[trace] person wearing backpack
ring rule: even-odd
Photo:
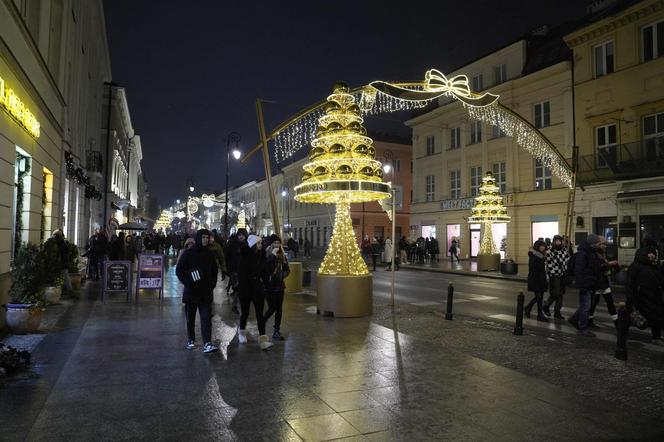
[[[570,257],[566,248],[563,244],[563,238],[559,235],[555,235],[552,242],[552,246],[547,252],[545,263],[546,271],[549,281],[549,295],[542,308],[543,312],[546,316],[551,316],[550,307],[554,303],[554,318],[563,320],[564,318],[561,314],[561,309],[563,302],[563,296],[565,292],[565,277],[567,273]]]
[[[578,307],[574,314],[568,320],[574,327],[578,329],[581,335],[593,337],[595,335],[588,330],[589,320],[589,313],[591,306],[593,296],[598,286],[601,273],[601,263],[597,251],[601,246],[601,237],[591,233],[587,237],[579,246],[576,254],[573,259],[573,265],[575,284],[578,289],[579,303]]]

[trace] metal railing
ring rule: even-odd
[[[664,174],[664,136],[641,139],[635,142],[598,148],[594,154],[580,156],[577,174],[577,184],[582,185],[655,176]]]

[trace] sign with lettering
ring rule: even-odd
[[[39,138],[40,134],[40,124],[34,115],[17,96],[13,89],[6,85],[4,79],[0,76],[0,106],[5,108],[19,123],[22,126],[35,138]]]
[[[318,224],[318,220],[306,220],[306,226],[317,226]]]
[[[130,297],[131,291],[132,263],[129,261],[115,261],[105,260],[102,278],[103,280],[102,300],[103,302],[105,292],[126,292],[128,300]]]
[[[446,200],[441,201],[441,210],[455,210],[468,209],[472,209],[474,202],[474,198],[466,198],[462,199],[458,199]]]
[[[162,254],[138,254],[138,275],[137,279],[138,283],[137,289],[163,289],[164,257]]]

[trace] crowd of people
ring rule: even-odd
[[[611,287],[611,274],[620,269],[619,261],[607,258],[607,249],[608,243],[605,237],[590,233],[573,254],[571,243],[557,234],[552,240],[537,239],[529,251],[528,290],[534,293],[532,300],[524,306],[524,315],[529,318],[534,307],[536,307],[538,321],[549,321],[553,305],[555,319],[563,320],[561,309],[566,288],[574,286],[578,290],[578,308],[568,320],[582,335],[595,336],[591,330],[599,327],[594,321],[594,313],[602,298],[606,304],[607,310],[614,322],[619,318]],[[664,270],[661,253],[656,242],[652,238],[646,237],[627,271],[626,294],[626,308],[633,321],[635,317],[642,317],[651,329],[653,344],[664,346],[661,334],[664,323]],[[544,293],[548,291],[548,297],[544,300]]]
[[[408,264],[416,262],[423,264],[426,262],[439,262],[439,256],[440,252],[438,240],[433,237],[427,238],[421,237],[414,241],[408,240],[404,235],[395,244],[389,237],[384,239],[380,237],[365,235],[360,245],[362,255],[366,263],[375,271],[379,262],[387,263],[386,270],[391,270],[393,252],[395,257],[394,264],[397,271],[401,263]]]
[[[196,349],[195,320],[197,311],[200,319],[203,342],[203,352],[208,353],[220,350],[211,340],[211,325],[213,293],[219,278],[224,282],[228,277],[227,290],[234,312],[240,313],[240,322],[238,330],[238,342],[245,345],[248,341],[247,324],[252,304],[255,314],[259,333],[258,340],[261,349],[266,350],[274,345],[273,342],[284,340],[280,330],[282,320],[285,280],[289,273],[288,258],[279,236],[261,237],[248,233],[246,229],[241,228],[225,242],[216,232],[204,229],[198,230],[195,239],[187,238],[184,242],[184,247],[178,255],[176,266],[176,275],[184,287],[182,300],[185,306],[188,340],[186,347],[191,350]],[[274,322],[271,340],[266,333],[266,324],[274,314]],[[297,254],[297,248],[288,240],[290,253]],[[263,312],[267,300],[268,310]]]

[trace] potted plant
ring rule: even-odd
[[[35,332],[40,325],[43,308],[42,292],[43,272],[42,256],[38,246],[28,243],[19,247],[13,261],[11,271],[12,285],[9,291],[11,303],[6,305],[7,313],[7,324],[12,331],[17,334]]]
[[[79,259],[78,247],[73,243],[66,241],[66,244],[68,248],[68,262],[67,266],[69,273],[69,277],[71,282],[72,290],[76,291],[80,290],[81,282],[81,276],[78,265]]]
[[[500,272],[503,274],[508,274],[512,275],[518,273],[518,264],[514,260],[510,259],[506,259],[500,263]],[[500,246],[500,250],[506,253],[507,251],[507,241],[505,236],[503,236]]]
[[[43,297],[46,304],[55,304],[59,302],[62,294],[62,290],[64,282],[62,272],[63,265],[57,242],[52,238],[44,243],[41,250],[45,287]]]

